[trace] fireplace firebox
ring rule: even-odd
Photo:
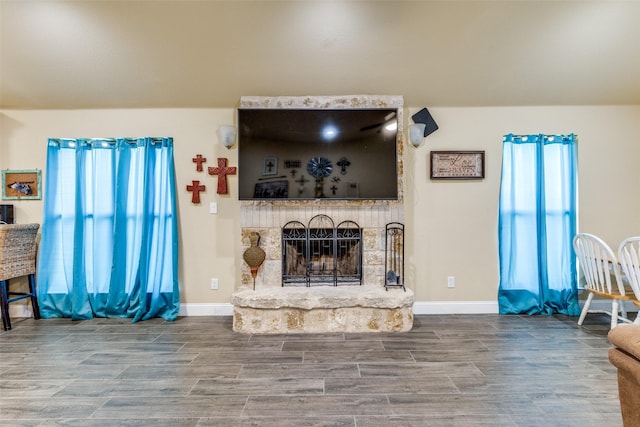
[[[333,221],[329,216],[321,214],[313,217],[306,226],[298,221],[289,221],[282,229],[282,286],[308,286],[328,285],[332,286],[345,285],[362,285],[362,230],[358,224],[352,221],[344,221],[335,226]]]

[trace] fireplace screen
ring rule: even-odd
[[[362,231],[358,224],[352,221],[344,221],[336,226],[331,218],[325,215],[317,215],[312,218],[307,226],[297,221],[288,222],[282,229],[282,286],[346,285],[353,284],[362,285]]]

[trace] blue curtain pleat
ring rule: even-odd
[[[178,257],[178,237],[172,138],[123,138],[119,139],[80,139],[74,140],[50,139],[48,146],[44,205],[45,210],[40,248],[40,260],[38,270],[39,284],[38,289],[42,317],[68,317],[79,320],[95,317],[129,317],[134,322],[156,317],[174,320],[179,312]]]
[[[538,135],[516,136],[511,134],[506,136],[503,145],[503,157],[499,209],[499,247],[500,281],[498,293],[499,313],[504,314],[546,314],[561,313],[574,316],[579,314],[575,257],[573,253],[572,239],[576,232],[577,168],[576,140],[574,135]]]

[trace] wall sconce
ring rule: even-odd
[[[417,123],[409,125],[409,139],[412,145],[417,148],[420,146],[424,137],[424,132],[427,124],[421,123]]]
[[[233,146],[235,142],[236,132],[235,127],[230,125],[221,125],[218,129],[218,134],[219,142],[223,145],[228,149],[229,149]]]

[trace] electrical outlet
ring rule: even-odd
[[[218,288],[218,278],[212,278],[211,281],[210,285],[210,289],[215,290],[219,289]]]
[[[455,276],[448,276],[448,282],[447,280],[448,288],[454,288],[455,286]]]

